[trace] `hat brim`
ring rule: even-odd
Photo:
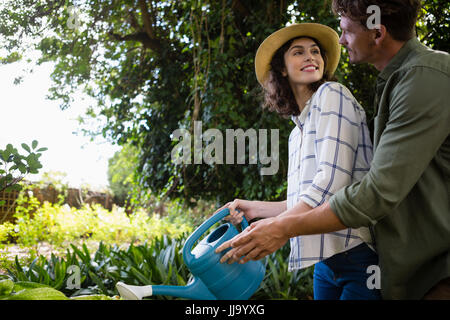
[[[306,36],[315,38],[324,49],[326,53],[327,61],[327,65],[325,71],[329,73],[329,75],[333,75],[338,65],[340,59],[341,49],[339,42],[339,37],[336,31],[329,27],[321,24],[313,23],[302,23],[298,24],[293,24],[283,28],[273,33],[264,40],[259,47],[255,57],[255,71],[258,82],[264,87],[269,75],[269,71],[271,70],[271,61],[276,51],[288,41],[301,36]]]

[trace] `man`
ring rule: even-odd
[[[370,63],[380,71],[377,81],[375,105],[377,115],[374,121],[374,156],[370,170],[361,181],[340,190],[325,203],[305,213],[294,207],[273,218],[264,219],[254,223],[238,236],[219,247],[217,253],[233,246],[220,261],[234,262],[243,257],[240,263],[260,259],[282,247],[292,236],[325,233],[349,228],[372,227],[374,232],[381,271],[381,292],[384,299],[450,299],[450,89],[450,54],[434,51],[422,45],[415,37],[415,25],[420,5],[418,0],[374,1],[363,1],[333,0],[333,11],[341,16],[340,24],[342,32],[339,42],[347,48],[351,63]],[[368,5],[377,5],[381,13],[381,24],[368,27]]]

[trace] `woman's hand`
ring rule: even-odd
[[[244,215],[248,221],[252,220],[256,218],[263,218],[274,217],[278,215],[286,210],[286,201],[253,201],[249,200],[235,199],[235,200],[226,204],[215,212],[215,214],[227,207],[230,211],[230,216],[225,217],[225,220],[229,221],[235,225],[239,224],[241,222]]]
[[[257,217],[258,211],[259,206],[260,206],[258,201],[254,201],[238,199],[235,200],[226,204],[216,211],[214,214],[226,208],[228,208],[230,212],[230,215],[225,217],[224,220],[229,221],[234,225],[240,224],[244,215],[248,221],[253,219]]]

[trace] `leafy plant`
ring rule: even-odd
[[[192,224],[186,215],[178,214],[170,214],[162,217],[151,213],[141,208],[128,215],[122,208],[115,207],[110,211],[99,205],[85,205],[79,209],[58,203],[54,204],[47,202],[41,203],[31,193],[22,191],[19,195],[15,214],[16,221],[13,227],[11,225],[0,227],[0,242],[13,237],[16,243],[28,246],[45,241],[57,246],[86,239],[108,243],[139,242],[144,242],[152,238],[161,236],[164,234],[175,237],[185,232],[192,230]]]
[[[9,277],[0,281],[0,300],[70,300],[65,294],[60,291],[45,284],[27,281],[19,281],[13,282]],[[116,300],[120,297],[112,297],[100,294],[94,295],[85,295],[70,298],[73,300]]]
[[[14,229],[15,228],[14,224],[13,224],[9,222],[4,222],[6,223],[0,224],[0,248],[2,243],[6,243],[10,241],[10,240],[14,235],[15,234]]]
[[[38,173],[38,169],[42,168],[42,165],[39,160],[42,152],[47,150],[47,148],[41,148],[37,149],[39,141],[33,140],[31,146],[31,147],[24,143],[21,144],[26,154],[21,153],[9,143],[4,150],[0,150],[0,192],[4,191],[8,192],[21,190],[22,186],[19,182],[24,179],[27,174],[34,174]],[[0,217],[0,223],[4,221],[8,215],[8,213],[14,206],[8,203],[7,213],[4,217]],[[0,198],[0,207],[5,206],[6,201]],[[2,240],[0,234],[0,244]]]
[[[177,239],[164,236],[155,239],[150,243],[145,243],[141,245],[131,245],[126,249],[121,249],[116,245],[111,246],[100,243],[95,253],[91,255],[86,245],[79,248],[73,245],[67,251],[66,258],[60,258],[53,256],[49,259],[42,257],[37,258],[28,266],[22,266],[17,259],[13,268],[8,270],[9,276],[15,281],[31,281],[41,283],[59,290],[68,296],[74,297],[82,295],[104,294],[111,297],[118,294],[114,284],[120,281],[133,285],[146,285],[159,284],[184,286],[189,282],[191,275],[183,261],[182,250],[187,234]],[[287,259],[288,249],[284,248],[266,258],[266,275],[257,292],[253,295],[252,299],[312,299],[312,267],[305,270],[291,272],[287,272]],[[80,289],[68,289],[66,285],[69,275],[66,268],[71,265],[76,265],[80,270]],[[173,297],[163,296],[153,296],[148,299],[173,299]]]
[[[313,267],[307,268],[303,270],[295,270],[291,272],[288,271],[288,259],[290,247],[287,245],[272,254],[265,259],[266,271],[265,277],[259,289],[253,297],[257,299],[270,297],[270,299],[297,299],[310,300],[313,296]]]
[[[123,146],[122,150],[115,153],[113,157],[108,160],[108,170],[107,172],[109,185],[114,196],[116,203],[123,207],[127,206],[130,202],[130,198],[134,189],[139,189],[139,185],[135,181],[135,171],[137,167],[137,160],[138,149],[130,144],[128,144]]]
[[[19,183],[28,173],[34,174],[38,173],[38,169],[42,168],[42,164],[40,163],[39,159],[42,154],[42,152],[47,150],[47,148],[41,148],[37,149],[39,141],[33,140],[31,146],[24,143],[20,144],[26,153],[22,155],[12,144],[8,144],[4,150],[0,149],[0,191],[14,191],[12,190],[20,191],[22,187]],[[0,200],[0,206],[4,204],[4,201]]]

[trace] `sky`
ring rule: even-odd
[[[88,100],[83,100],[81,95],[75,98],[75,102],[69,109],[61,110],[58,101],[47,100],[46,96],[51,85],[51,78],[52,64],[48,63],[34,67],[34,73],[24,73],[22,68],[26,65],[20,61],[9,65],[0,65],[0,149],[4,149],[6,145],[10,143],[24,154],[21,144],[26,142],[29,146],[33,140],[37,140],[40,147],[45,147],[49,149],[43,153],[40,159],[43,166],[37,175],[31,174],[25,178],[32,181],[37,181],[44,172],[59,171],[67,175],[62,181],[73,187],[90,186],[94,189],[103,189],[108,186],[107,175],[108,159],[112,157],[119,147],[98,138],[92,141],[81,133],[75,134],[79,129],[77,117],[84,114],[84,110],[88,107]],[[18,85],[13,84],[15,77],[24,75],[23,82]]]

